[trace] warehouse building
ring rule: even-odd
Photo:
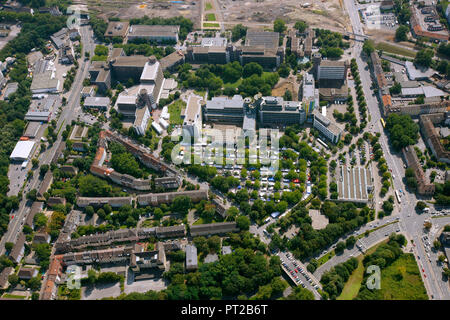
[[[23,136],[30,138],[35,138],[38,132],[40,127],[41,127],[40,122],[30,121],[32,122],[29,122]]]
[[[16,145],[9,158],[13,161],[24,161],[29,160],[30,157],[34,151],[36,145],[34,141],[33,141],[27,140],[29,141],[19,141]]]
[[[4,100],[8,100],[10,95],[16,92],[19,86],[17,82],[11,82],[7,84],[4,90],[4,95],[3,93]]]
[[[31,84],[31,88],[30,88],[33,94],[46,93],[54,93],[58,92],[59,88],[60,81],[56,78],[52,71],[49,70],[45,71],[45,72],[33,75],[33,79]]]

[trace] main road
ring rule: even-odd
[[[392,173],[396,177],[393,181],[393,188],[396,190],[402,190],[403,195],[399,210],[401,229],[408,239],[414,243],[414,253],[418,262],[428,294],[433,299],[450,299],[450,292],[448,284],[443,281],[441,275],[433,272],[433,268],[426,256],[425,248],[421,237],[424,233],[423,226],[424,221],[431,216],[424,214],[416,214],[415,209],[417,198],[415,194],[408,191],[401,177],[405,177],[405,170],[403,166],[403,161],[399,153],[393,151],[390,147],[385,133],[380,123],[381,114],[379,104],[370,87],[372,82],[369,70],[364,70],[367,66],[367,62],[362,60],[362,43],[356,41],[352,50],[358,66],[361,81],[371,120],[368,125],[369,129],[375,133],[379,132],[381,135],[379,141],[382,147],[388,167],[392,169]],[[365,34],[354,1],[355,0],[344,0],[345,5],[353,28],[353,32],[359,34]]]
[[[79,104],[81,91],[84,77],[86,78],[88,71],[89,61],[84,61],[84,53],[83,53],[77,74],[74,80],[72,88],[67,99],[67,105],[63,108],[57,123],[56,129],[59,133],[57,139],[51,148],[49,148],[39,156],[40,164],[50,164],[57,151],[60,147],[62,140],[62,130],[58,129],[66,124],[70,124],[72,120],[76,119],[76,114],[81,110]],[[22,229],[24,221],[30,210],[31,201],[27,201],[25,195],[20,202],[19,207],[16,211],[12,213],[15,217],[10,222],[8,229],[0,241],[0,255],[5,253],[5,242],[11,242],[15,243],[19,234]],[[91,56],[94,50],[93,34],[89,26],[81,26],[80,31],[84,50],[90,52]],[[37,173],[37,169],[30,183],[29,190],[38,189],[42,181]]]

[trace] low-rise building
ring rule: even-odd
[[[440,140],[439,134],[437,133],[432,120],[434,118],[436,123],[443,122],[444,118],[444,113],[440,114],[420,115],[420,121],[421,131],[423,135],[425,144],[431,149],[432,153],[436,158],[440,162],[450,163],[450,152],[445,149]]]
[[[127,34],[129,30],[129,22],[127,21],[110,21],[108,24],[107,28],[104,35],[105,37],[110,38],[119,37],[123,39]]]
[[[34,201],[28,214],[25,221],[25,225],[26,225],[34,229],[34,218],[37,213],[41,212],[43,208],[44,202],[38,201]]]
[[[412,169],[414,171],[415,177],[417,181],[417,190],[419,194],[426,195],[433,195],[435,191],[435,185],[430,182],[423,171],[422,167],[415,151],[413,147],[408,146],[404,148],[403,147],[402,152],[403,156],[406,162],[407,167]]]
[[[150,205],[155,206],[159,205],[163,203],[170,203],[177,197],[182,196],[186,196],[190,198],[194,202],[198,202],[202,200],[208,200],[208,191],[203,189],[198,190],[186,191],[175,192],[159,193],[152,193],[139,195],[136,197],[137,201],[140,206],[145,206]]]
[[[5,289],[7,288],[9,283],[8,282],[9,275],[10,275],[14,272],[14,268],[12,267],[5,267],[0,273],[0,289]]]
[[[131,205],[132,201],[132,197],[78,197],[76,202],[77,206],[81,208],[85,208],[87,206],[99,207],[108,204],[112,207],[116,208],[119,207],[126,205]]]
[[[9,158],[13,161],[24,161],[29,160],[30,157],[33,153],[36,147],[36,145],[35,141],[27,140],[21,140],[23,141],[18,141]]]
[[[187,245],[185,249],[186,255],[186,270],[190,271],[192,270],[196,270],[198,267],[198,263],[197,250],[196,246],[192,244],[193,245]]]
[[[56,78],[54,74],[51,70],[44,71],[46,72],[36,74],[36,72],[33,76],[32,82],[30,88],[33,94],[48,93],[56,93],[59,91],[60,81]]]
[[[180,185],[180,179],[177,177],[163,177],[159,178],[155,178],[155,186],[156,188],[171,189],[178,189],[178,188]]]
[[[236,222],[223,222],[219,223],[216,223],[196,225],[191,225],[190,228],[190,235],[193,237],[202,236],[206,236],[218,234],[225,234],[231,232],[237,232],[240,230],[237,226]]]
[[[18,263],[20,262],[24,255],[24,250],[25,250],[24,246],[26,238],[24,233],[20,232],[16,241],[9,255],[9,257],[13,262]]]
[[[51,170],[48,170],[44,176],[44,178],[39,189],[37,193],[37,199],[41,201],[44,201],[45,199],[44,194],[47,192],[51,185],[53,181],[53,175]]]
[[[58,205],[65,205],[66,203],[66,199],[61,197],[49,197],[49,199],[47,201],[47,206],[52,207]]]
[[[161,239],[170,238],[176,238],[185,237],[186,233],[186,230],[184,225],[176,225],[178,226],[158,227],[156,229],[156,236]]]
[[[24,280],[28,280],[38,275],[38,270],[34,268],[22,267],[19,270],[18,275],[19,279]]]
[[[71,165],[64,165],[60,167],[60,170],[65,173],[72,175],[74,175],[78,174],[78,168]]]
[[[7,83],[6,87],[5,87],[3,96],[5,100],[8,100],[10,95],[16,92],[18,88],[19,84],[16,82],[9,82],[11,83]]]
[[[33,240],[33,244],[37,244],[50,243],[51,238],[49,234],[45,232],[35,233]]]
[[[110,99],[107,97],[93,97],[90,96],[86,97],[83,104],[85,108],[91,109],[95,109],[103,111],[107,110],[110,104]]]

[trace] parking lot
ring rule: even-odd
[[[282,268],[290,279],[297,285],[301,285],[302,287],[307,289],[314,293],[316,299],[320,299],[320,295],[317,291],[317,289],[321,288],[320,283],[307,271],[305,266],[299,261],[294,258],[290,253],[282,252],[278,252],[277,255],[279,256],[282,263]]]
[[[300,179],[288,179],[290,169],[278,167],[281,172],[283,177],[280,182],[280,190],[275,190],[276,181],[274,176],[277,171],[277,167],[270,167],[270,165],[262,166],[259,170],[255,167],[250,166],[247,171],[247,178],[241,178],[241,171],[244,167],[245,157],[245,151],[238,150],[237,146],[232,146],[222,147],[225,152],[225,164],[223,164],[223,158],[216,159],[215,153],[213,151],[214,147],[213,143],[209,145],[198,143],[194,148],[193,152],[196,158],[200,159],[202,165],[214,166],[217,170],[217,175],[228,176],[232,176],[240,180],[240,185],[230,190],[231,192],[235,193],[244,188],[248,188],[247,181],[251,181],[252,187],[258,181],[260,186],[257,197],[263,201],[267,201],[273,198],[275,192],[279,192],[280,196],[284,192],[292,192],[294,188],[300,187],[301,183]],[[310,181],[309,170],[310,163],[307,163],[306,173],[305,190],[303,197],[304,200],[311,192],[313,185]],[[267,158],[274,162],[282,158],[282,152],[288,149],[283,147],[280,151],[272,151]],[[178,161],[184,158],[188,156],[187,150],[188,146],[181,145],[181,150],[177,157]],[[250,152],[249,157],[250,161],[257,160],[257,155]],[[259,171],[259,177],[255,178],[252,174],[254,171]],[[215,150],[219,155],[223,154],[219,151],[222,146],[219,146]],[[298,168],[298,161],[293,161],[294,168]],[[293,169],[296,174],[300,173],[300,169]],[[321,151],[316,147],[312,147],[317,152]],[[289,150],[299,155],[297,151],[290,149]],[[256,197],[249,200],[254,201]],[[282,164],[278,161],[279,166]]]
[[[368,29],[377,29],[394,30],[398,25],[398,21],[396,17],[393,13],[381,13],[380,8],[378,4],[373,4],[366,7],[366,9],[362,11],[362,15],[365,23]]]

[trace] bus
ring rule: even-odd
[[[399,204],[401,203],[400,195],[399,194],[397,190],[395,190],[395,195]]]
[[[381,123],[383,127],[384,129],[385,127],[385,122],[383,118],[380,118]]]

